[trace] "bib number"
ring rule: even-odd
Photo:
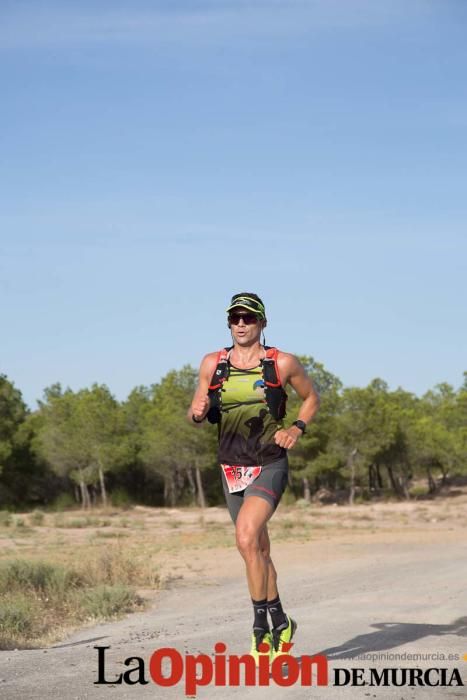
[[[258,477],[261,472],[262,467],[258,465],[252,466],[229,465],[221,464],[226,480],[229,491],[229,493],[235,493],[243,490],[252,483]]]

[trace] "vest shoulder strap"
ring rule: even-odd
[[[282,387],[282,384],[277,360],[279,351],[276,347],[272,347],[266,346],[266,356],[263,360],[263,379],[266,385],[273,388],[278,387]]]
[[[222,384],[228,376],[228,359],[229,353],[233,346],[231,347],[225,347],[218,351],[216,368],[212,376],[208,390],[212,392],[220,388]]]

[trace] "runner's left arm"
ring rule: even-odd
[[[280,369],[284,376],[287,376],[287,383],[291,385],[298,395],[303,400],[297,418],[307,424],[311,421],[319,409],[320,401],[319,396],[310,377],[306,372],[303,366],[295,356],[288,353],[281,353],[283,356]],[[302,434],[301,429],[293,425],[288,428],[277,431],[275,435],[275,443],[289,450],[296,444],[297,440]]]

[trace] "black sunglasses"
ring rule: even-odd
[[[234,325],[238,325],[241,318],[246,325],[252,325],[258,322],[258,317],[253,313],[246,313],[244,314],[234,313],[229,315],[228,319],[230,324]]]

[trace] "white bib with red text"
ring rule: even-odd
[[[262,467],[258,465],[251,466],[231,465],[221,464],[227,482],[229,493],[235,493],[243,490],[252,483],[258,477],[261,472]]]

